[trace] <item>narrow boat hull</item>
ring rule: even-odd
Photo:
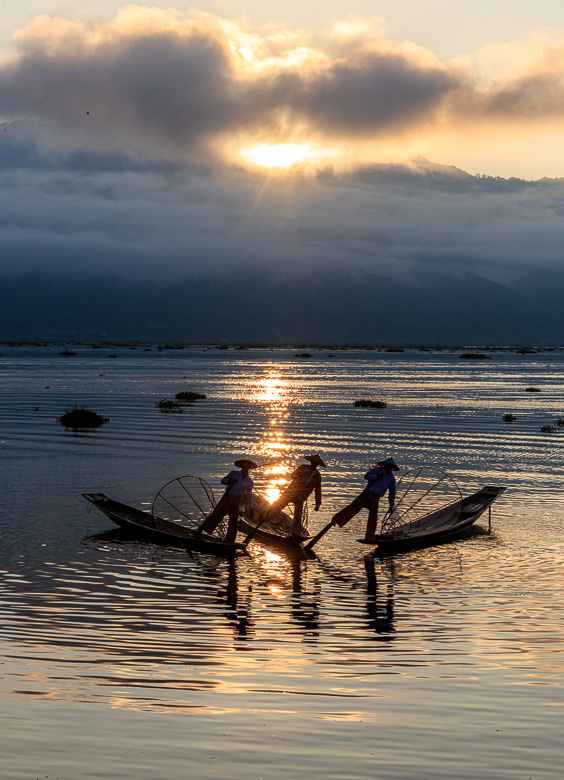
[[[411,550],[440,544],[456,540],[472,534],[472,526],[483,514],[506,488],[499,486],[486,486],[476,493],[436,512],[430,514],[413,523],[407,523],[395,528],[390,532],[376,537],[376,546],[372,553],[379,558]]]
[[[316,557],[311,551],[306,551],[303,545],[309,537],[305,531],[299,536],[291,536],[292,518],[282,510],[276,512],[257,528],[261,521],[264,512],[268,511],[270,506],[262,496],[255,494],[254,499],[255,504],[252,509],[246,509],[245,514],[239,518],[239,529],[244,533],[251,536],[253,540],[282,551],[287,554],[293,553],[308,557]],[[272,529],[277,528],[279,533]]]
[[[247,522],[244,518],[240,518],[239,523],[239,529],[244,533],[253,535],[251,541],[256,541],[266,546],[280,551],[287,555],[294,555],[312,559],[316,557],[314,552],[305,548],[304,543],[309,537],[301,537],[283,536],[274,534],[260,530],[253,532],[256,526]]]
[[[216,555],[223,557],[231,557],[245,552],[245,546],[241,544],[226,544],[206,534],[202,534],[198,537],[196,531],[168,520],[162,519],[125,504],[115,501],[100,493],[94,494],[83,493],[83,496],[113,522],[136,539],[162,545],[183,548]]]

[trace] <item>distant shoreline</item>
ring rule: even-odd
[[[543,352],[557,352],[564,351],[564,345],[558,344],[505,344],[501,345],[428,343],[337,343],[289,342],[244,342],[212,341],[208,342],[135,340],[110,339],[96,340],[75,338],[63,339],[26,339],[0,339],[0,348],[43,347],[63,348],[71,346],[98,349],[120,348],[137,349],[149,348],[161,351],[196,349],[233,351],[274,349],[283,350],[351,351],[386,352],[390,354],[406,352],[469,352],[535,354]],[[307,355],[296,355],[305,359]]]

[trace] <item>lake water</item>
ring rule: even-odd
[[[497,351],[486,361],[460,360],[457,352],[312,350],[309,358],[295,358],[296,350],[145,349],[72,347],[77,355],[63,358],[56,347],[2,346],[0,350],[1,567],[2,779],[49,780],[229,778],[233,780],[324,777],[329,779],[496,778],[562,778],[564,591],[564,427],[545,433],[540,428],[564,416],[564,352],[522,355]],[[202,475],[220,496],[220,480],[236,458],[246,454],[264,464],[284,455],[289,463],[310,452],[320,452],[326,462],[322,511],[308,514],[313,533],[363,488],[363,474],[375,461],[392,454],[405,471],[423,464],[448,472],[466,495],[489,483],[508,487],[492,509],[492,534],[373,562],[357,542],[366,522],[363,515],[323,538],[314,561],[295,562],[254,543],[249,556],[232,561],[129,541],[109,533],[113,524],[81,497],[82,492],[98,492],[147,510],[160,486],[184,473]],[[88,405],[111,421],[89,433],[66,431],[55,419],[74,403]],[[185,389],[209,396],[180,414],[162,414],[154,404]],[[387,401],[387,409],[357,410],[352,403],[361,397]],[[258,475],[263,489],[273,488],[275,476]]]

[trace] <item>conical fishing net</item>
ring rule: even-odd
[[[216,504],[212,488],[206,481],[199,477],[191,475],[187,475],[171,480],[160,489],[153,502],[152,511],[153,515],[179,524],[185,527],[195,530],[200,526],[210,513]],[[227,521],[223,520],[217,527],[213,535],[223,540],[227,530]]]
[[[444,511],[445,507],[452,506],[450,517],[460,513],[461,493],[453,478],[441,470],[430,467],[423,466],[408,471],[398,480],[396,495],[395,507],[392,513],[387,512],[382,521],[381,533],[407,536],[418,531],[427,519],[439,510]]]

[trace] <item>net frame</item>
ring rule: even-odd
[[[215,507],[217,503],[212,489],[208,482],[202,478],[195,475],[185,475],[169,481],[157,492],[153,501],[151,511],[153,516],[168,520],[196,531]],[[213,534],[224,539],[227,531],[227,521],[222,520]]]
[[[388,510],[382,520],[381,527],[381,534],[408,536],[418,531],[422,519],[442,508],[462,501],[462,494],[459,487],[453,477],[447,473],[434,467],[424,465],[410,470],[401,476],[397,484],[396,495],[397,499],[393,511]],[[428,480],[428,487],[423,483]],[[449,490],[453,495],[448,495]]]

